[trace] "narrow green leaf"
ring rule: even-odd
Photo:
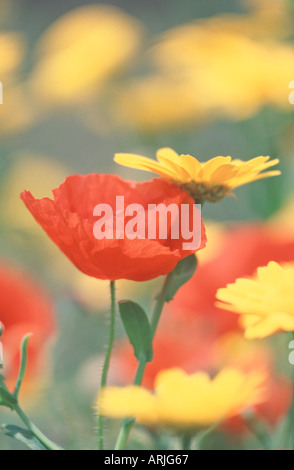
[[[1,385],[0,386],[0,406],[5,406],[9,408],[14,409],[14,408],[17,403],[17,401],[10,393],[6,388],[5,386]]]
[[[3,425],[2,428],[4,434],[17,440],[21,442],[31,449],[32,450],[47,450],[45,446],[34,436],[32,432],[23,428],[13,425]]]
[[[127,300],[118,302],[121,317],[125,330],[132,345],[133,346],[135,355],[138,361],[144,358],[147,362],[151,362],[153,357],[152,342],[152,334],[150,325],[146,313],[140,305],[131,301]]]
[[[0,397],[1,395],[1,390],[4,390],[4,395],[5,393],[5,392],[9,395],[14,398],[11,394],[8,388],[6,387],[5,382],[5,378],[0,372]],[[1,397],[0,399],[0,406],[1,404]]]
[[[21,348],[21,359],[19,371],[13,395],[17,399],[23,379],[25,374],[27,362],[27,347],[29,338],[31,334],[27,334],[23,339],[22,341]]]
[[[165,302],[171,301],[180,287],[188,281],[189,281],[195,272],[197,267],[197,259],[194,253],[185,258],[179,261],[177,265],[174,269],[172,278],[165,296]]]
[[[2,387],[6,388],[4,384],[5,378],[0,372],[0,386],[4,386]]]

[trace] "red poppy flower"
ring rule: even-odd
[[[90,174],[88,175],[74,175],[67,178],[63,184],[53,191],[54,199],[44,198],[39,200],[34,198],[30,192],[24,191],[21,196],[27,207],[49,236],[78,269],[95,278],[112,280],[127,279],[138,281],[148,280],[168,273],[174,268],[179,260],[187,256],[196,250],[183,249],[183,243],[187,242],[180,229],[179,238],[173,238],[171,231],[171,222],[168,217],[167,238],[159,238],[158,232],[155,239],[148,239],[148,204],[163,204],[167,207],[171,204],[176,204],[180,215],[183,203],[189,206],[189,214],[193,209],[194,201],[188,194],[177,187],[158,178],[148,182],[140,183],[125,181],[118,176],[112,175]],[[132,204],[141,205],[143,211],[142,220],[144,224],[144,237],[131,239],[123,235],[131,216],[125,214],[121,207],[117,207],[117,196],[123,196],[124,208]],[[100,239],[95,238],[93,231],[97,218],[93,214],[94,208],[99,204],[110,205],[112,222],[109,215],[106,221],[105,232],[107,237]],[[205,230],[201,219],[201,242],[198,249],[203,248],[206,242]],[[120,223],[121,238],[114,234]],[[119,217],[121,222],[116,222]]]
[[[22,338],[28,333],[32,333],[28,347],[28,362],[24,385],[25,389],[41,371],[44,365],[44,361],[46,357],[45,350],[46,341],[52,334],[55,328],[52,307],[48,297],[36,282],[29,277],[27,273],[16,269],[6,265],[0,265],[0,322],[4,327],[3,336],[0,338],[3,346],[3,362],[4,366],[3,373],[9,388],[13,388],[18,371],[20,359],[20,347]]]

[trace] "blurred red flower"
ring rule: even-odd
[[[227,231],[217,255],[206,263],[200,264],[193,278],[180,289],[169,308],[169,316],[171,310],[176,316],[189,318],[192,323],[197,316],[197,329],[201,328],[206,335],[210,331],[213,336],[232,330],[238,329],[238,317],[231,312],[215,308],[215,295],[218,288],[224,287],[229,283],[234,282],[237,278],[252,275],[259,266],[267,265],[269,261],[285,262],[294,260],[294,235],[280,225],[276,227],[259,224],[242,224]]]
[[[124,205],[135,204],[141,204],[144,208],[147,223],[147,204],[176,204],[181,212],[180,204],[188,204],[191,210],[195,201],[190,196],[175,185],[157,178],[147,182],[140,183],[125,181],[118,176],[112,175],[90,174],[88,175],[74,175],[66,178],[65,182],[53,191],[54,199],[45,198],[36,200],[29,191],[24,191],[21,196],[27,207],[48,235],[61,250],[73,263],[78,269],[92,277],[111,280],[124,279],[139,281],[148,280],[168,273],[175,267],[178,261],[193,252],[182,248],[184,240],[181,235],[178,239],[172,239],[169,226],[168,239],[159,239],[158,234],[156,239],[130,239],[126,238],[118,239],[105,239],[98,240],[94,237],[93,228],[97,219],[92,213],[97,204],[109,204],[116,216],[116,196],[124,196]],[[201,219],[201,248],[205,247],[206,239],[204,225]],[[146,234],[148,229],[146,222],[145,229]],[[126,216],[124,223],[128,220]]]
[[[213,373],[220,367],[228,364],[247,370],[258,365],[265,368],[269,376],[267,383],[268,399],[265,403],[256,407],[256,412],[270,424],[276,423],[288,410],[291,399],[291,386],[288,378],[275,373],[274,352],[264,342],[258,347],[250,342],[244,340],[235,315],[230,312],[223,311],[215,307],[215,294],[217,289],[241,276],[252,274],[258,266],[267,264],[271,260],[282,262],[294,260],[294,237],[281,226],[275,228],[259,224],[241,225],[230,229],[222,239],[221,244],[213,258],[201,263],[192,279],[179,289],[174,300],[166,306],[154,342],[154,359],[146,368],[142,385],[153,390],[154,379],[160,370],[173,367],[180,367],[190,374],[198,370],[205,370]],[[116,382],[130,383],[133,379],[136,368],[136,361],[133,356],[132,348],[122,340],[117,345],[113,356],[112,377]],[[240,419],[228,422],[228,430],[239,430],[245,426]],[[234,339],[224,345],[224,338],[230,336]]]
[[[0,322],[5,326],[1,340],[3,347],[3,375],[5,376],[7,385],[11,390],[15,383],[19,367],[20,359],[20,349],[22,338],[28,333],[32,333],[28,346],[28,361],[26,374],[24,383],[23,384],[25,390],[29,385],[42,371],[46,357],[46,342],[55,330],[55,325],[52,307],[47,295],[39,285],[27,273],[5,264],[0,264]]]

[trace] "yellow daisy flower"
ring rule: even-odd
[[[233,284],[229,284],[225,287],[218,290],[216,296],[220,302],[217,302],[218,307],[230,310],[241,315],[241,323],[245,330],[245,337],[249,339],[266,337],[280,331],[294,331],[294,295],[293,291],[294,281],[294,263],[289,263],[282,266],[272,260],[267,266],[258,268],[256,275],[251,278],[239,278]]]
[[[38,60],[31,76],[30,83],[33,94],[46,105],[67,105],[79,103],[100,93],[107,82],[117,71],[122,69],[135,54],[138,48],[142,35],[142,26],[137,20],[114,7],[105,5],[84,5],[66,13],[49,26],[40,39],[37,46]]]
[[[6,32],[0,31],[0,52],[1,56],[0,67],[0,75],[2,79],[8,75],[15,73],[17,69],[20,65],[24,57],[25,53],[25,39],[23,35],[18,33],[12,32]]]
[[[155,390],[154,394],[139,386],[118,387],[108,386],[102,391],[98,403],[103,415],[115,418],[131,417],[143,424],[155,426],[164,426],[179,429],[192,429],[202,426],[209,426],[226,418],[237,415],[249,407],[264,400],[265,394],[263,386],[265,378],[264,372],[258,371],[252,371],[245,373],[238,370],[225,368],[212,380],[206,373],[200,372],[190,375],[178,368],[174,368],[159,372],[155,382]]]
[[[190,155],[179,155],[173,150],[169,148],[161,148],[156,152],[157,162],[144,156],[120,153],[115,155],[114,160],[118,163],[122,165],[155,173],[168,180],[177,184],[193,196],[196,202],[202,202],[206,200],[213,202],[220,200],[226,195],[231,194],[231,190],[237,187],[256,180],[268,177],[280,175],[281,171],[277,170],[261,173],[263,171],[279,163],[278,159],[269,160],[270,156],[259,156],[248,161],[232,160],[230,156],[217,156],[203,163],[199,161],[194,157]]]

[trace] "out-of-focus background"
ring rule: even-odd
[[[272,260],[294,261],[293,184],[294,166],[294,3],[290,0],[196,0],[152,0],[144,1],[126,0],[102,2],[15,0],[0,0],[0,80],[3,86],[3,102],[0,106],[0,319],[4,326],[4,372],[11,385],[17,370],[19,342],[25,332],[34,331],[30,349],[30,363],[22,399],[29,414],[48,435],[67,448],[95,449],[93,405],[97,392],[107,331],[108,283],[88,278],[76,270],[43,233],[18,197],[27,188],[37,197],[48,196],[70,173],[117,173],[128,179],[145,180],[149,174],[117,166],[113,161],[114,152],[129,152],[153,157],[159,147],[171,147],[179,153],[191,154],[202,161],[221,154],[244,160],[260,155],[279,157],[282,176],[256,182],[235,190],[237,198],[229,197],[216,204],[205,204],[202,215],[208,226],[208,247],[200,256],[200,267],[204,273],[200,295],[191,296],[190,306],[181,306],[181,297],[169,311],[174,321],[169,337],[158,341],[158,369],[178,364],[190,371],[216,368],[215,349],[224,351],[247,350],[241,339],[224,339],[224,335],[240,333],[232,313],[221,322],[214,304],[214,290],[241,275],[251,275],[258,265]],[[258,442],[237,423],[219,433],[210,445],[215,448],[258,447]],[[266,343],[266,352],[256,348],[252,357],[263,358],[272,375],[286,373],[287,350],[281,339]],[[149,308],[158,281],[143,285],[122,280],[117,286],[118,296],[139,301]],[[118,343],[111,376],[113,382],[127,383],[132,380],[133,365],[123,343]],[[274,409],[276,395],[265,419],[273,436],[288,409],[287,380],[283,377],[277,385],[281,409]],[[129,445],[140,448],[154,445],[147,434],[137,428]],[[24,448],[0,433],[0,449]],[[111,447],[118,424],[107,421],[107,447]],[[175,346],[173,329],[180,323],[186,343]],[[4,410],[0,410],[0,424],[18,420]],[[227,262],[229,269],[216,281],[216,274]],[[118,323],[117,338],[122,335],[122,326]],[[152,370],[147,385],[152,387]]]

